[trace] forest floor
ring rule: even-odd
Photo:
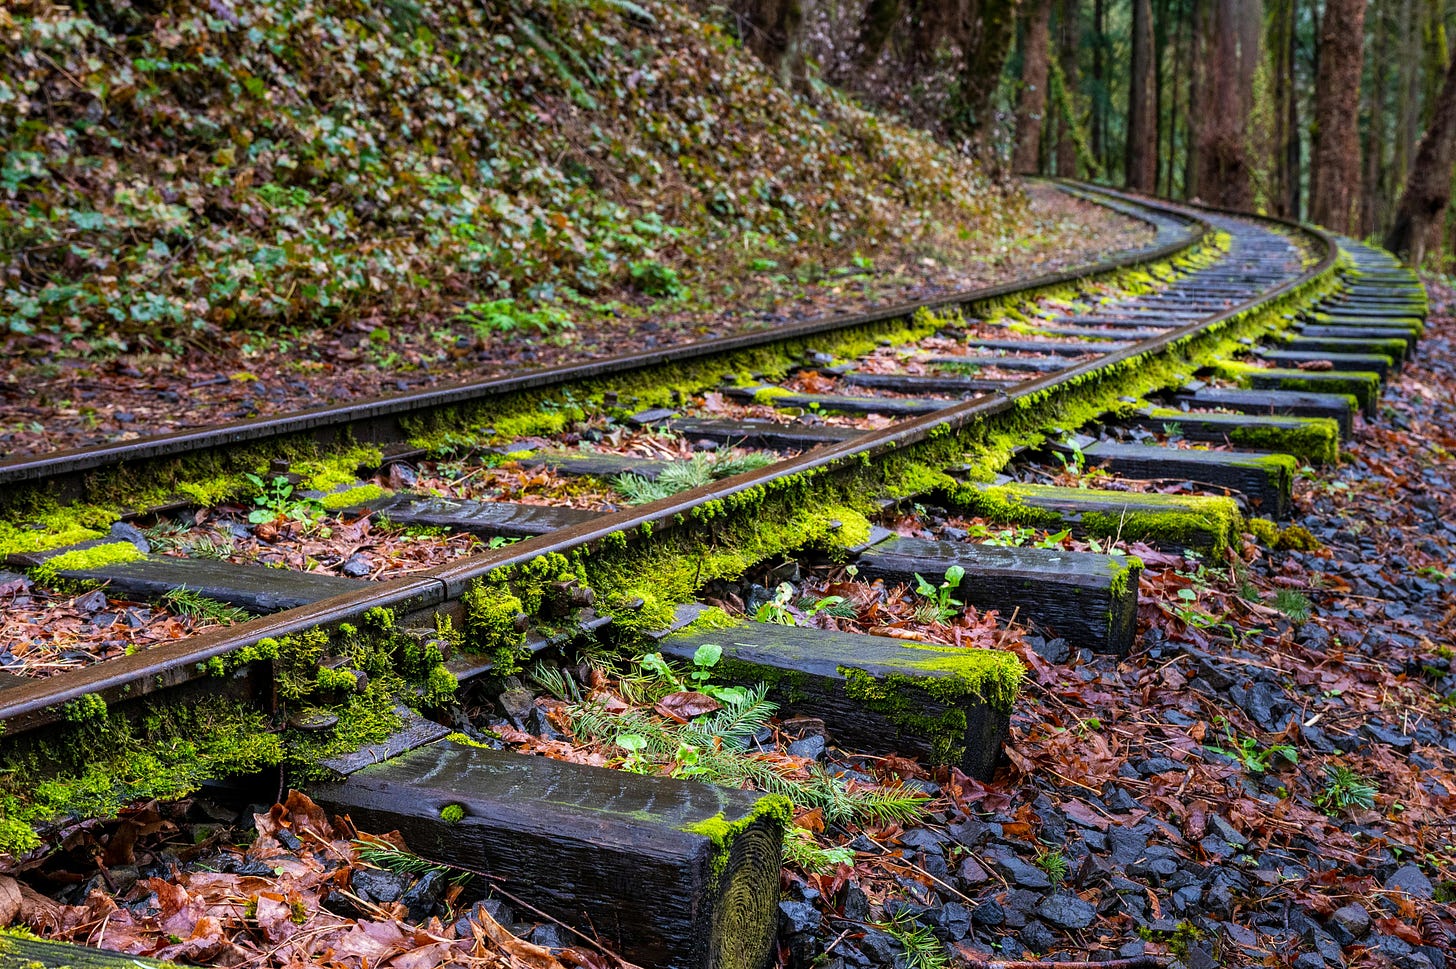
[[[921,808],[838,817],[822,806],[802,806],[782,883],[779,962],[788,967],[931,969],[1034,957],[1135,966],[1445,967],[1456,952],[1456,794],[1456,675],[1452,671],[1456,560],[1456,292],[1432,286],[1433,313],[1418,357],[1390,382],[1379,420],[1361,427],[1337,470],[1302,475],[1295,491],[1304,550],[1269,551],[1250,542],[1223,564],[1129,547],[1143,558],[1139,645],[1125,658],[1094,655],[989,615],[928,616],[912,591],[864,581],[833,565],[761,571],[707,591],[727,611],[757,615],[778,582],[792,586],[779,600],[798,623],[1016,651],[1030,671],[1013,717],[1007,762],[988,783],[898,757],[862,758],[800,725],[776,724],[766,731],[767,757],[785,777],[812,780],[821,765],[856,791],[920,796]],[[407,969],[452,963],[557,969],[611,965],[594,947],[445,873],[400,864],[400,851],[327,820],[304,797],[279,805],[226,805],[203,799],[138,807],[113,822],[81,824],[47,862],[22,874],[21,919],[41,933],[153,956],[225,965],[280,966],[312,962]],[[500,696],[478,695],[460,713],[459,727],[496,746],[586,763],[623,765],[622,749],[582,728],[563,699],[513,683]],[[656,714],[639,696],[644,668],[609,664],[564,668],[592,697],[645,723]],[[992,524],[931,514],[885,522],[903,531],[984,532]],[[842,597],[840,608],[798,612],[791,603]]]
[[[83,353],[48,334],[11,335],[2,346],[11,366],[0,378],[0,454],[34,454],[212,425],[477,379],[773,327],[825,315],[852,313],[1035,276],[1098,260],[1106,254],[1144,244],[1151,232],[1144,224],[1041,184],[1028,185],[1023,235],[993,257],[888,243],[877,250],[875,262],[807,281],[778,272],[731,280],[737,295],[709,307],[647,300],[620,293],[616,313],[585,318],[571,329],[548,335],[531,330],[483,331],[467,322],[425,313],[380,327],[372,320],[285,337],[252,332],[223,333],[179,352]]]

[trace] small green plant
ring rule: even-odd
[[[544,305],[532,310],[519,306],[513,298],[503,298],[498,300],[468,304],[454,319],[468,325],[482,340],[496,333],[510,333],[522,331],[532,331],[544,335],[575,328],[569,313],[555,306]]]
[[[225,625],[245,621],[251,617],[247,611],[201,595],[185,586],[180,586],[165,593],[161,598],[162,604],[175,613],[198,622],[213,622]]]
[[[629,275],[633,287],[645,295],[660,298],[676,299],[685,296],[688,291],[681,281],[676,271],[654,260],[643,260],[630,264]]]
[[[747,691],[741,687],[724,687],[715,685],[710,682],[713,668],[721,661],[722,647],[716,644],[706,643],[699,646],[693,657],[694,669],[688,674],[692,689],[721,701],[731,703],[742,703],[747,697]]]
[[[810,832],[795,825],[788,829],[784,842],[784,861],[807,874],[826,874],[834,872],[840,865],[853,865],[855,852],[847,846],[827,848],[819,846]]]
[[[791,626],[797,625],[797,620],[790,607],[794,594],[793,586],[785,581],[777,587],[774,597],[760,605],[755,614],[755,621]]]
[[[805,599],[800,600],[798,606],[807,616],[813,616],[820,613],[837,618],[853,619],[858,616],[858,612],[853,604],[842,596],[834,595],[815,600]]]
[[[1053,848],[1040,851],[1035,861],[1036,865],[1044,871],[1054,886],[1058,885],[1066,879],[1070,871],[1068,859],[1061,851]]]
[[[1311,600],[1305,595],[1297,591],[1289,589],[1280,589],[1276,594],[1272,604],[1274,608],[1283,614],[1296,625],[1301,625],[1310,619],[1312,608]]]
[[[1251,773],[1263,774],[1269,770],[1275,758],[1281,758],[1292,764],[1298,763],[1298,752],[1293,746],[1286,744],[1273,744],[1263,748],[1255,737],[1239,738],[1233,728],[1227,721],[1220,717],[1214,721],[1221,724],[1224,728],[1228,746],[1222,747],[1209,744],[1210,749],[1238,761]]]
[[[257,524],[285,519],[311,523],[322,517],[325,511],[322,503],[315,499],[294,498],[295,488],[287,476],[279,475],[267,481],[257,475],[249,473],[245,477],[256,490],[253,498],[254,508],[248,516],[250,522]]]
[[[1068,445],[1071,452],[1070,456],[1058,451],[1054,452],[1054,456],[1062,466],[1064,471],[1080,479],[1086,472],[1086,457],[1081,448],[1075,444]]]
[[[420,876],[435,871],[450,875],[450,880],[457,885],[470,881],[471,873],[443,865],[434,864],[387,841],[370,835],[362,835],[353,842],[359,860],[373,867],[401,874]],[[459,808],[463,819],[465,809],[457,804],[447,806],[442,813],[452,807]]]
[[[916,592],[925,598],[931,617],[937,621],[945,622],[955,617],[964,605],[962,601],[954,597],[965,575],[965,569],[957,564],[947,568],[940,586],[933,585],[918,573],[914,574],[917,582]]]
[[[1367,810],[1373,809],[1379,790],[1377,785],[1342,765],[1324,767],[1326,782],[1325,787],[1315,798],[1316,805],[1331,816],[1355,808]]]
[[[721,479],[766,466],[774,461],[774,456],[758,451],[739,454],[710,455],[701,453],[693,455],[689,460],[675,463],[662,470],[655,480],[649,480],[639,475],[627,473],[617,475],[612,481],[612,487],[631,504],[644,504]]]
[[[903,961],[906,969],[945,969],[949,964],[945,948],[929,926],[897,913],[896,917],[880,925],[883,930],[895,938],[901,945],[904,951]]]

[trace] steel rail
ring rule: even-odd
[[[355,619],[370,607],[383,606],[405,613],[439,606],[459,596],[472,581],[499,569],[521,565],[546,554],[568,552],[599,544],[611,534],[636,535],[645,524],[657,536],[674,530],[693,509],[793,475],[820,475],[910,446],[1012,410],[1020,401],[1137,358],[1166,350],[1176,343],[1308,286],[1333,268],[1339,251],[1335,239],[1320,230],[1267,218],[1272,223],[1309,236],[1324,255],[1293,278],[1205,318],[1172,329],[1117,352],[987,394],[838,443],[822,446],[764,468],[680,493],[650,504],[607,514],[598,519],[344,595],[52,677],[0,692],[0,716],[10,737],[60,720],[62,704],[89,694],[100,694],[109,704],[124,703],[210,675],[200,669],[204,662],[267,638],[276,638]],[[1161,202],[1138,203],[1166,214],[1199,222],[1196,215]]]

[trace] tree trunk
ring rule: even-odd
[[[792,88],[797,74],[801,57],[800,32],[803,16],[801,0],[739,0],[738,11],[740,33],[747,47],[759,57],[785,88]]]
[[[1188,94],[1185,120],[1184,171],[1183,186],[1185,199],[1196,195],[1199,178],[1199,153],[1196,148],[1202,132],[1203,122],[1198,118],[1196,111],[1202,100],[1206,83],[1207,65],[1205,56],[1208,32],[1208,0],[1192,0],[1191,29],[1188,50]]]
[[[1197,144],[1197,194],[1205,203],[1236,210],[1250,210],[1253,201],[1250,171],[1244,142],[1249,100],[1243,84],[1248,72],[1244,64],[1241,49],[1242,20],[1240,0],[1213,0],[1206,73],[1200,88],[1200,98],[1196,111],[1199,121]]]
[[[1400,199],[1393,225],[1384,242],[1385,247],[1415,266],[1421,265],[1432,227],[1441,225],[1451,191],[1453,138],[1456,133],[1456,59],[1453,59],[1435,104],[1431,122],[1419,144],[1410,176]]]
[[[1079,15],[1079,0],[1060,0],[1059,19],[1059,63],[1062,73],[1067,104],[1075,110],[1078,72],[1078,51],[1081,45],[1081,33]],[[1075,178],[1077,174],[1077,152],[1074,127],[1077,122],[1075,116],[1058,119],[1058,138],[1056,148],[1056,172],[1059,176]]]
[[[1041,138],[1047,103],[1047,85],[1049,46],[1049,21],[1051,10],[1051,0],[1032,0],[1032,5],[1028,11],[1023,46],[1023,60],[1020,91],[1018,101],[1016,143],[1013,158],[1013,171],[1020,173],[1033,173],[1039,170]]]
[[[1385,214],[1382,179],[1384,173],[1385,137],[1385,107],[1387,74],[1388,24],[1378,7],[1374,12],[1374,47],[1372,61],[1372,82],[1368,108],[1368,117],[1364,152],[1363,194],[1359,232],[1362,237],[1376,233],[1383,224]]]
[[[961,115],[957,127],[980,145],[989,131],[990,107],[1014,36],[1017,0],[980,0],[971,22],[964,33],[959,89],[961,104]]]
[[[857,46],[853,61],[861,72],[870,68],[876,63],[901,13],[901,0],[870,0],[863,14],[858,33]]]
[[[1132,0],[1133,16],[1127,139],[1125,147],[1125,178],[1127,187],[1135,191],[1152,192],[1156,190],[1156,137],[1157,119],[1155,101],[1154,50],[1151,0]]]
[[[1360,84],[1363,64],[1362,51],[1366,0],[1327,0],[1321,30],[1319,67],[1315,89],[1317,134],[1313,163],[1319,171],[1317,193],[1311,197],[1311,220],[1340,232],[1354,232],[1357,209],[1356,187],[1360,184],[1360,148],[1358,134]]]
[[[1106,115],[1107,111],[1104,64],[1105,28],[1105,0],[1094,0],[1092,87],[1092,113],[1091,117],[1090,150],[1093,157],[1106,169]]]
[[[1299,153],[1290,151],[1291,142],[1297,143],[1299,132],[1297,125],[1297,99],[1294,57],[1296,52],[1295,41],[1296,7],[1295,0],[1276,0],[1276,5],[1270,15],[1269,39],[1271,63],[1274,132],[1271,146],[1273,167],[1273,177],[1270,194],[1271,210],[1276,216],[1292,218],[1297,199],[1299,177]]]

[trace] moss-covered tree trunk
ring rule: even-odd
[[[1043,127],[1047,104],[1047,86],[1049,47],[1049,26],[1052,0],[1031,0],[1026,12],[1021,81],[1021,89],[1018,97],[1016,143],[1013,158],[1013,170],[1019,173],[1034,173],[1040,169],[1040,151]]]
[[[1437,98],[1431,122],[1418,146],[1410,176],[1399,202],[1393,224],[1384,241],[1385,247],[1416,266],[1423,261],[1431,228],[1440,225],[1450,198],[1453,158],[1453,139],[1456,135],[1456,58],[1446,72],[1444,84]]]
[[[1205,70],[1194,111],[1198,121],[1196,194],[1204,203],[1237,210],[1250,210],[1253,202],[1251,172],[1245,145],[1246,128],[1249,115],[1249,98],[1243,84],[1246,73],[1242,59],[1255,53],[1241,49],[1241,3],[1237,0],[1213,0]]]
[[[983,149],[988,133],[991,104],[1013,39],[1016,18],[1017,0],[979,0],[968,13],[963,34],[961,66],[959,80],[959,112],[954,126],[959,133],[970,137],[978,149]]]
[[[867,70],[875,64],[901,15],[901,0],[869,0],[860,21],[853,64],[861,71]]]
[[[1327,0],[1320,34],[1320,53],[1316,85],[1316,134],[1313,163],[1319,171],[1317,190],[1311,198],[1311,216],[1314,221],[1341,232],[1354,232],[1360,181],[1360,149],[1358,137],[1359,104],[1366,0]]]
[[[1128,127],[1125,148],[1125,179],[1128,189],[1150,193],[1156,189],[1156,144],[1157,118],[1154,98],[1155,90],[1152,0],[1132,0],[1132,42],[1128,102]]]
[[[1058,19],[1059,50],[1058,55],[1065,93],[1065,103],[1075,110],[1078,79],[1078,52],[1081,42],[1081,26],[1079,12],[1079,0],[1060,0]],[[1056,175],[1075,178],[1077,174],[1077,150],[1074,126],[1078,123],[1075,117],[1060,117],[1058,121],[1056,151]]]

